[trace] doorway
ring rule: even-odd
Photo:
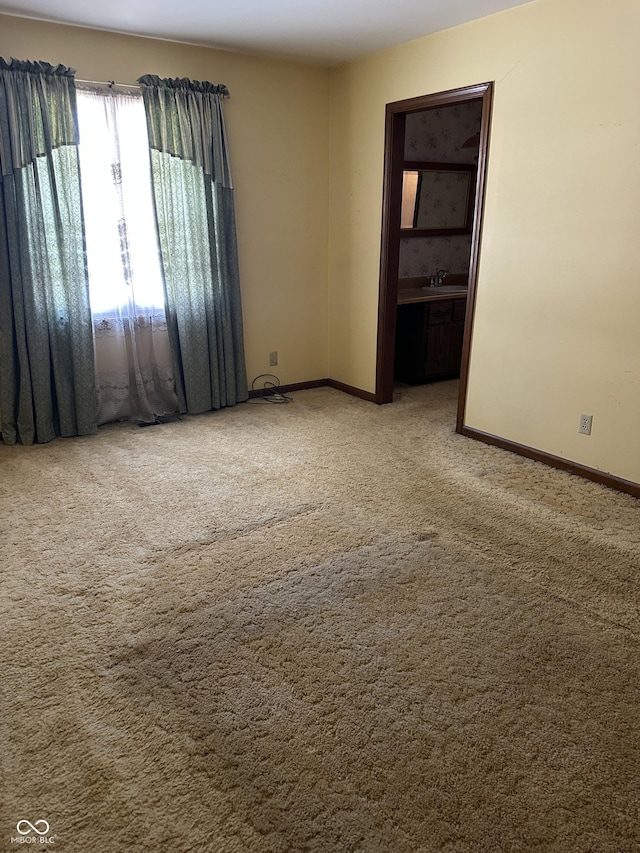
[[[375,401],[380,404],[393,402],[396,323],[400,256],[403,176],[406,158],[405,143],[407,116],[475,100],[481,102],[477,170],[471,236],[466,316],[465,314],[456,427],[460,433],[464,422],[469,358],[473,320],[478,265],[493,83],[489,82],[387,104],[386,110],[383,206],[377,348],[376,389]]]

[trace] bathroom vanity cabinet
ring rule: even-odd
[[[457,377],[460,373],[466,303],[466,298],[459,296],[455,298],[439,298],[434,295],[423,300],[397,304],[397,318],[394,377],[397,381],[407,384],[421,384],[432,380]]]

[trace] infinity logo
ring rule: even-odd
[[[42,836],[47,835],[51,826],[49,824],[45,819],[38,820],[33,824],[27,820],[20,820],[16,826],[17,831],[22,835],[26,835],[32,832],[34,832]],[[38,826],[44,826],[44,829],[39,829]],[[26,828],[20,828],[26,826]]]

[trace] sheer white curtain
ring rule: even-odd
[[[79,148],[91,306],[94,329],[96,367],[99,396],[99,423],[120,419],[131,419],[149,422],[178,409],[164,304],[164,293],[151,191],[148,139],[142,96],[138,93],[78,89],[77,96],[80,137]]]

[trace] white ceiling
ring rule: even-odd
[[[324,65],[333,65],[531,1],[527,0],[216,0],[108,0],[100,2],[82,0],[0,0],[0,12],[31,18],[159,38],[238,51],[252,52]]]

